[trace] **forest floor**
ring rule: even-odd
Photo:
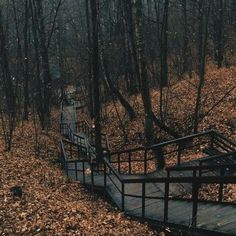
[[[215,129],[232,139],[236,140],[236,66],[234,66],[227,68],[218,69],[214,66],[210,64],[207,68],[205,83],[202,92],[201,112],[202,118],[199,125],[199,132],[209,129]],[[113,150],[138,146],[141,144],[137,141],[144,130],[144,113],[141,96],[139,95],[134,95],[128,98],[127,99],[134,108],[138,117],[131,121],[124,109],[118,101],[107,103],[103,108],[104,131],[111,140],[111,145]],[[164,90],[164,106],[163,111],[165,123],[174,130],[181,135],[187,134],[191,133],[196,99],[196,95],[199,79],[197,75],[193,73],[191,80],[187,77],[181,81],[177,81],[170,77],[170,86]],[[153,110],[157,117],[160,117],[160,91],[154,88],[151,92]],[[155,127],[156,134],[161,138],[166,139],[173,139],[173,137],[169,136],[157,127]],[[128,137],[128,142],[124,143],[124,131]]]
[[[218,69],[213,65],[209,63],[206,73],[204,86],[202,92],[201,112],[202,116],[199,126],[198,132],[210,129],[214,129],[220,132],[232,140],[236,140],[236,66]],[[134,120],[130,120],[126,111],[118,101],[107,102],[103,107],[103,132],[107,134],[111,148],[114,151],[138,147],[144,145],[144,140],[142,135],[144,132],[144,110],[141,95],[134,95],[126,98],[135,110],[137,116]],[[183,136],[191,133],[192,129],[193,117],[195,107],[199,77],[193,73],[191,80],[187,77],[181,81],[177,81],[170,77],[170,85],[163,93],[165,98],[164,115],[165,124],[170,127],[178,133]],[[152,88],[151,93],[153,110],[156,116],[160,118],[160,91]],[[210,185],[201,192],[204,199],[214,200],[217,195],[218,189],[217,185]],[[236,185],[229,185],[225,191],[225,200],[236,201]],[[155,132],[160,139],[165,140],[173,139],[173,138],[155,126]],[[186,161],[195,159],[204,155],[199,149],[197,153],[189,153],[189,155],[182,157]],[[147,166],[151,170],[155,169],[155,161]],[[171,159],[167,161],[168,166],[174,164],[175,160]],[[86,112],[81,115],[80,119],[87,118]],[[124,140],[125,132],[127,136],[128,142]],[[139,164],[134,171],[139,172]]]
[[[24,124],[17,128],[13,142],[13,150],[9,153],[5,152],[3,142],[0,142],[0,235],[121,235],[156,235],[157,233],[147,226],[125,216],[109,203],[102,198],[92,194],[85,189],[77,182],[69,182],[60,169],[57,159],[58,152],[57,147],[59,138],[58,127],[54,127],[49,133],[37,131],[38,140],[36,143],[36,130],[32,122]],[[199,131],[211,128],[215,128],[232,139],[236,139],[236,67],[218,69],[208,68],[203,95],[202,111],[209,114],[200,122]],[[114,103],[119,113],[119,119],[112,102],[105,105],[104,129],[112,142],[113,149],[117,149],[137,146],[137,134],[143,132],[143,111],[141,97],[137,95],[130,98],[130,102],[134,106],[137,113],[137,118],[130,122],[127,115],[118,102]],[[196,96],[197,76],[193,75],[192,79],[174,83],[170,87],[166,97],[168,108],[165,115],[167,124],[182,134],[187,133],[190,127]],[[159,115],[159,91],[153,89],[152,94],[154,114]],[[16,186],[22,187],[23,194],[21,198],[14,198],[11,188]],[[120,124],[120,119],[128,135],[129,145],[123,143],[123,131]],[[53,124],[58,124],[57,115],[54,116]],[[236,198],[236,191],[231,191],[231,197]],[[156,128],[157,133],[160,131]]]
[[[13,142],[13,147],[10,153],[5,152],[3,142],[0,143],[0,235],[12,236],[19,235],[43,235],[47,236],[52,235],[123,235],[157,235],[146,224],[142,224],[125,216],[109,203],[102,198],[90,193],[77,182],[69,182],[60,169],[59,163],[57,165],[58,145],[59,135],[55,126],[55,131],[45,132],[38,131],[38,142],[35,141],[35,129],[33,123],[29,122],[24,124],[16,130]],[[20,187],[23,193],[21,198],[15,196],[12,190],[13,187]],[[53,124],[58,123],[55,118]]]

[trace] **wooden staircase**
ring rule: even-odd
[[[68,177],[94,189],[98,188],[103,190],[117,206],[123,212],[128,215],[136,217],[153,223],[182,228],[196,232],[200,236],[202,232],[206,235],[236,235],[236,198],[231,201],[225,201],[225,190],[228,185],[232,184],[236,184],[236,178],[235,174],[236,166],[236,144],[215,131],[209,131],[199,134],[192,135],[178,139],[165,142],[149,147],[142,147],[113,153],[108,150],[104,156],[104,163],[98,167],[91,156],[96,155],[95,150],[91,151],[88,146],[93,146],[86,130],[89,127],[71,129],[71,122],[76,122],[76,120],[62,119],[61,126],[61,133],[71,141],[60,141],[61,154],[60,155],[62,166]],[[172,158],[176,159],[175,165],[162,171],[154,170],[149,170],[149,162],[155,162],[157,151],[161,148],[163,151],[165,159]],[[217,185],[219,189],[216,199],[210,201],[199,197],[203,190],[202,188],[212,184]],[[208,155],[184,163],[183,156],[184,152],[195,149],[202,148],[202,152]],[[138,163],[140,172],[136,173],[135,167]]]

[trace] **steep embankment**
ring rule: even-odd
[[[110,204],[88,192],[77,182],[72,183],[67,180],[54,160],[57,156],[57,149],[58,135],[55,131],[48,134],[39,132],[38,135],[39,142],[36,146],[35,139],[35,134],[32,122],[18,129],[15,135],[13,149],[11,153],[4,152],[2,141],[0,144],[0,235],[48,235],[121,235],[154,235],[154,232],[145,225],[124,217],[123,214],[115,210]],[[10,188],[17,186],[22,188],[23,194],[21,199],[14,198]],[[37,157],[34,155],[37,150]]]
[[[204,87],[202,91],[201,110],[202,117],[199,126],[199,131],[201,131],[212,128],[216,129],[232,139],[236,139],[236,67],[217,69],[214,66],[210,65],[207,69],[206,77]],[[199,79],[197,75],[194,73],[191,79],[187,78],[181,81],[177,82],[172,79],[170,88],[164,90],[165,103],[164,110],[165,121],[167,125],[182,135],[190,132],[192,125],[196,99],[197,90]],[[111,103],[104,106],[104,111],[105,117],[103,126],[105,131],[111,139],[112,147],[117,149],[123,146],[130,147],[137,146],[140,136],[142,139],[144,114],[141,97],[141,95],[129,97],[129,100],[137,112],[137,118],[133,121],[130,122],[122,106],[117,101],[115,104]],[[160,116],[160,108],[159,104],[160,94],[158,90],[151,90],[153,110],[158,117]],[[124,145],[124,128],[129,140],[129,145]],[[169,139],[169,138],[156,127],[157,134]]]

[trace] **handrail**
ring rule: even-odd
[[[80,128],[83,129],[79,131],[86,133],[85,134],[91,139],[93,139],[95,137],[95,133],[94,128],[93,130],[87,120],[81,120],[83,121],[76,122],[77,126],[77,128]],[[107,150],[108,149],[111,147],[109,147],[109,143],[107,137],[108,136],[104,133],[101,133],[102,142],[103,140]],[[83,126],[84,125],[87,127],[83,128]]]
[[[130,178],[126,178],[120,175],[115,169],[109,162],[109,161],[105,156],[104,160],[105,164],[113,171],[118,179],[123,183],[163,183],[167,182],[172,183],[179,183],[177,182],[186,183],[191,183],[197,181],[197,182],[214,183],[214,181],[225,181],[223,180],[229,179],[229,182],[233,181],[233,183],[236,183],[236,176],[214,176],[184,177],[155,177],[149,178],[145,177],[135,178],[134,179]],[[194,170],[213,169],[232,168],[236,168],[236,164],[232,165],[224,165],[204,166],[195,166],[175,167],[179,169],[176,170]],[[171,167],[166,169],[170,171],[175,170],[174,167]],[[223,177],[225,178],[222,180],[220,179]]]
[[[224,169],[236,169],[236,164],[225,164],[223,165],[209,165],[193,166],[182,166],[170,167],[166,168],[166,171],[190,171],[207,170],[216,170],[221,169],[219,170]]]
[[[115,176],[118,178],[121,183],[125,180],[124,179],[118,172],[109,162],[109,161],[105,156],[104,159],[103,159],[106,166],[110,169],[111,169]]]
[[[65,151],[65,148],[62,140],[60,140],[60,144],[64,158],[66,159],[64,160],[68,160],[67,155]]]
[[[197,211],[198,213],[197,205],[201,202],[211,202],[203,199],[199,199],[198,194],[200,190],[201,184],[219,184],[219,194],[218,199],[214,202],[222,202],[224,198],[223,184],[236,184],[236,176],[229,175],[225,176],[222,175],[218,176],[196,176],[196,170],[213,169],[232,168],[236,169],[236,165],[206,166],[197,167],[187,166],[181,168],[188,170],[193,170],[194,172],[192,177],[174,177],[170,176],[168,171],[174,169],[174,167],[167,168],[167,177],[155,177],[149,178],[145,177],[137,178],[129,178],[125,177],[119,173],[112,165],[109,161],[109,152],[107,157],[106,155],[103,160],[104,166],[104,184],[105,190],[109,192],[109,188],[107,188],[107,178],[109,178],[109,182],[112,186],[112,188],[116,188],[117,192],[121,198],[121,205],[119,206],[122,211],[126,211],[125,205],[126,197],[135,197],[141,199],[142,203],[141,205],[142,209],[142,217],[145,218],[145,212],[146,206],[148,199],[162,199],[164,208],[163,217],[163,222],[166,223],[168,222],[168,215],[170,211],[169,201],[174,200],[184,200],[192,202],[192,221],[191,226],[196,227],[197,217]],[[169,186],[174,183],[186,183],[191,184],[192,188],[192,193],[191,198],[178,197],[176,198],[169,194],[172,194],[171,190]],[[156,195],[152,195],[146,194],[146,188],[148,183],[159,183],[164,184],[164,195],[160,196]],[[140,194],[126,192],[130,184],[140,184],[142,189]],[[94,179],[96,175],[94,175],[94,171],[92,169],[91,174],[91,185],[94,186]],[[85,169],[83,164],[82,174],[83,172],[83,180],[85,184]],[[67,166],[67,161],[65,165],[67,173],[71,170]],[[77,172],[77,164],[73,170]],[[61,152],[65,152],[64,146]],[[178,170],[182,167],[176,167]],[[93,164],[90,166],[93,168]],[[229,204],[234,204],[232,203],[226,203]]]
[[[192,201],[192,226],[196,228],[197,216],[197,204],[202,201],[198,196],[201,184],[219,184],[219,195],[218,202],[222,202],[224,199],[224,184],[236,184],[236,176],[230,175],[224,175],[227,169],[236,169],[236,164],[232,165],[216,165],[208,166],[210,165],[192,166],[178,166],[166,168],[167,172],[167,177],[151,177],[128,178],[120,174],[112,164],[109,159],[111,155],[122,155],[122,153],[126,153],[130,155],[129,158],[131,158],[131,152],[138,151],[145,151],[145,156],[144,161],[148,161],[147,152],[150,150],[156,150],[170,144],[176,144],[178,153],[181,154],[181,148],[186,149],[184,141],[189,140],[191,141],[195,138],[210,135],[210,144],[213,144],[214,139],[218,134],[214,130],[210,130],[198,134],[194,134],[181,138],[175,139],[146,147],[140,147],[112,153],[108,149],[107,156],[105,153],[103,158],[104,170],[101,171],[104,173],[104,188],[108,192],[107,183],[112,184],[112,190],[114,187],[121,198],[121,204],[120,209],[125,212],[125,201],[127,196],[136,197],[142,199],[142,217],[145,218],[146,201],[149,199],[163,199],[164,208],[163,221],[164,223],[168,222],[168,212],[170,207],[168,202],[173,199],[170,195],[170,184],[176,183],[187,183],[192,185],[192,198],[187,200]],[[146,188],[148,183],[159,183],[164,184],[164,196],[159,196],[146,194]],[[127,192],[129,184],[140,184],[142,189],[141,194],[137,195]],[[170,176],[170,171],[174,171],[193,171],[193,175],[189,177]],[[201,170],[221,170],[219,175],[204,176],[200,175]],[[86,140],[87,155],[97,155],[91,143]],[[92,159],[90,160],[91,170],[91,185],[94,186],[94,179],[97,175],[94,175]],[[210,157],[212,158],[219,158],[232,155],[236,153],[236,152],[226,153]],[[68,124],[66,124],[66,128],[69,135],[73,137],[76,135]],[[207,137],[207,142],[204,137],[202,143],[202,139],[197,139],[197,142],[204,146],[209,142]],[[62,141],[62,154],[66,157],[65,148]],[[65,167],[68,172],[68,169],[67,163],[69,163],[68,159],[64,159],[65,163]],[[85,184],[85,174],[84,161],[83,164],[83,178]],[[220,143],[223,147],[224,143],[222,142],[215,143],[216,145]],[[77,163],[75,169],[77,177]],[[232,141],[230,145],[234,146]],[[196,174],[199,170],[199,177],[197,174]],[[109,182],[107,182],[107,178],[109,178]],[[182,195],[182,200],[185,200]]]
[[[236,153],[236,151],[232,152],[220,154],[215,155],[206,157],[198,161],[201,163],[206,162],[210,160],[213,160],[226,157],[233,155],[235,155]]]
[[[215,131],[214,130],[210,130],[201,133],[193,134],[183,137],[163,142],[149,146],[141,146],[136,148],[128,149],[120,151],[115,152],[111,152],[111,155],[122,154],[122,153],[131,152],[139,151],[144,150],[148,150],[157,148],[176,143],[179,143],[185,140],[186,140],[203,136],[211,134]]]
[[[131,184],[132,183],[176,183],[193,183],[204,184],[202,183],[210,184],[214,183],[219,184],[217,183],[231,184],[235,184],[236,182],[236,176],[197,176],[195,177],[167,177],[147,178],[129,179],[127,178],[122,180],[123,183]]]
[[[230,138],[225,137],[224,135],[219,132],[215,130],[212,130],[215,135],[221,138],[226,141],[232,145],[236,147],[236,142],[233,142],[235,141],[228,139]]]
[[[60,127],[62,131],[63,128],[61,127],[65,126],[66,133],[64,130],[61,132],[65,132],[63,134],[67,134],[72,141],[72,142],[77,143],[74,145],[80,146],[84,148],[86,148],[87,155],[90,159],[91,164],[92,163],[93,155],[96,155],[96,152],[93,147],[90,143],[85,140],[87,139],[83,137],[78,134],[73,132],[70,126],[70,124],[63,122],[61,122]],[[87,121],[84,121],[88,128],[90,129],[89,125]],[[82,140],[84,140],[84,147],[80,144],[82,144]],[[63,111],[62,112],[63,114]]]

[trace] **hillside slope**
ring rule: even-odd
[[[57,143],[59,139],[57,132],[50,132],[49,134],[39,133],[39,144],[35,146],[35,136],[32,124],[26,124],[17,130],[14,141],[14,146],[11,153],[4,152],[2,141],[0,144],[0,235],[7,235],[11,236],[16,235],[43,235],[47,236],[52,235],[119,235],[154,235],[153,231],[149,229],[147,225],[136,222],[124,216],[108,203],[101,198],[95,196],[86,191],[78,182],[69,182],[61,171],[59,165],[55,164],[55,158],[57,158]],[[16,186],[21,187],[23,192],[22,198],[13,197],[11,188]],[[37,158],[35,155],[35,150],[37,150]]]
[[[207,69],[205,82],[202,94],[201,113],[203,117],[199,125],[199,132],[208,129],[215,129],[236,140],[236,111],[235,107],[236,103],[236,67],[217,69],[211,64]],[[137,113],[137,119],[130,121],[124,109],[118,101],[114,103],[112,102],[105,105],[103,110],[104,116],[104,121],[103,128],[110,138],[113,149],[118,149],[122,147],[128,147],[139,146],[140,137],[144,129],[143,120],[144,122],[144,114],[142,102],[140,95],[135,95],[128,98]],[[191,79],[187,78],[179,82],[171,79],[171,85],[164,91],[165,99],[164,120],[167,125],[182,135],[190,133],[192,125],[194,111],[196,100],[196,95],[199,79],[197,75],[194,73]],[[151,91],[153,110],[157,117],[160,117],[160,108],[159,104],[160,94],[159,90],[154,89]],[[157,135],[166,139],[171,139],[171,136],[167,136],[157,127],[155,127]],[[128,137],[128,143],[124,145],[124,129]]]

